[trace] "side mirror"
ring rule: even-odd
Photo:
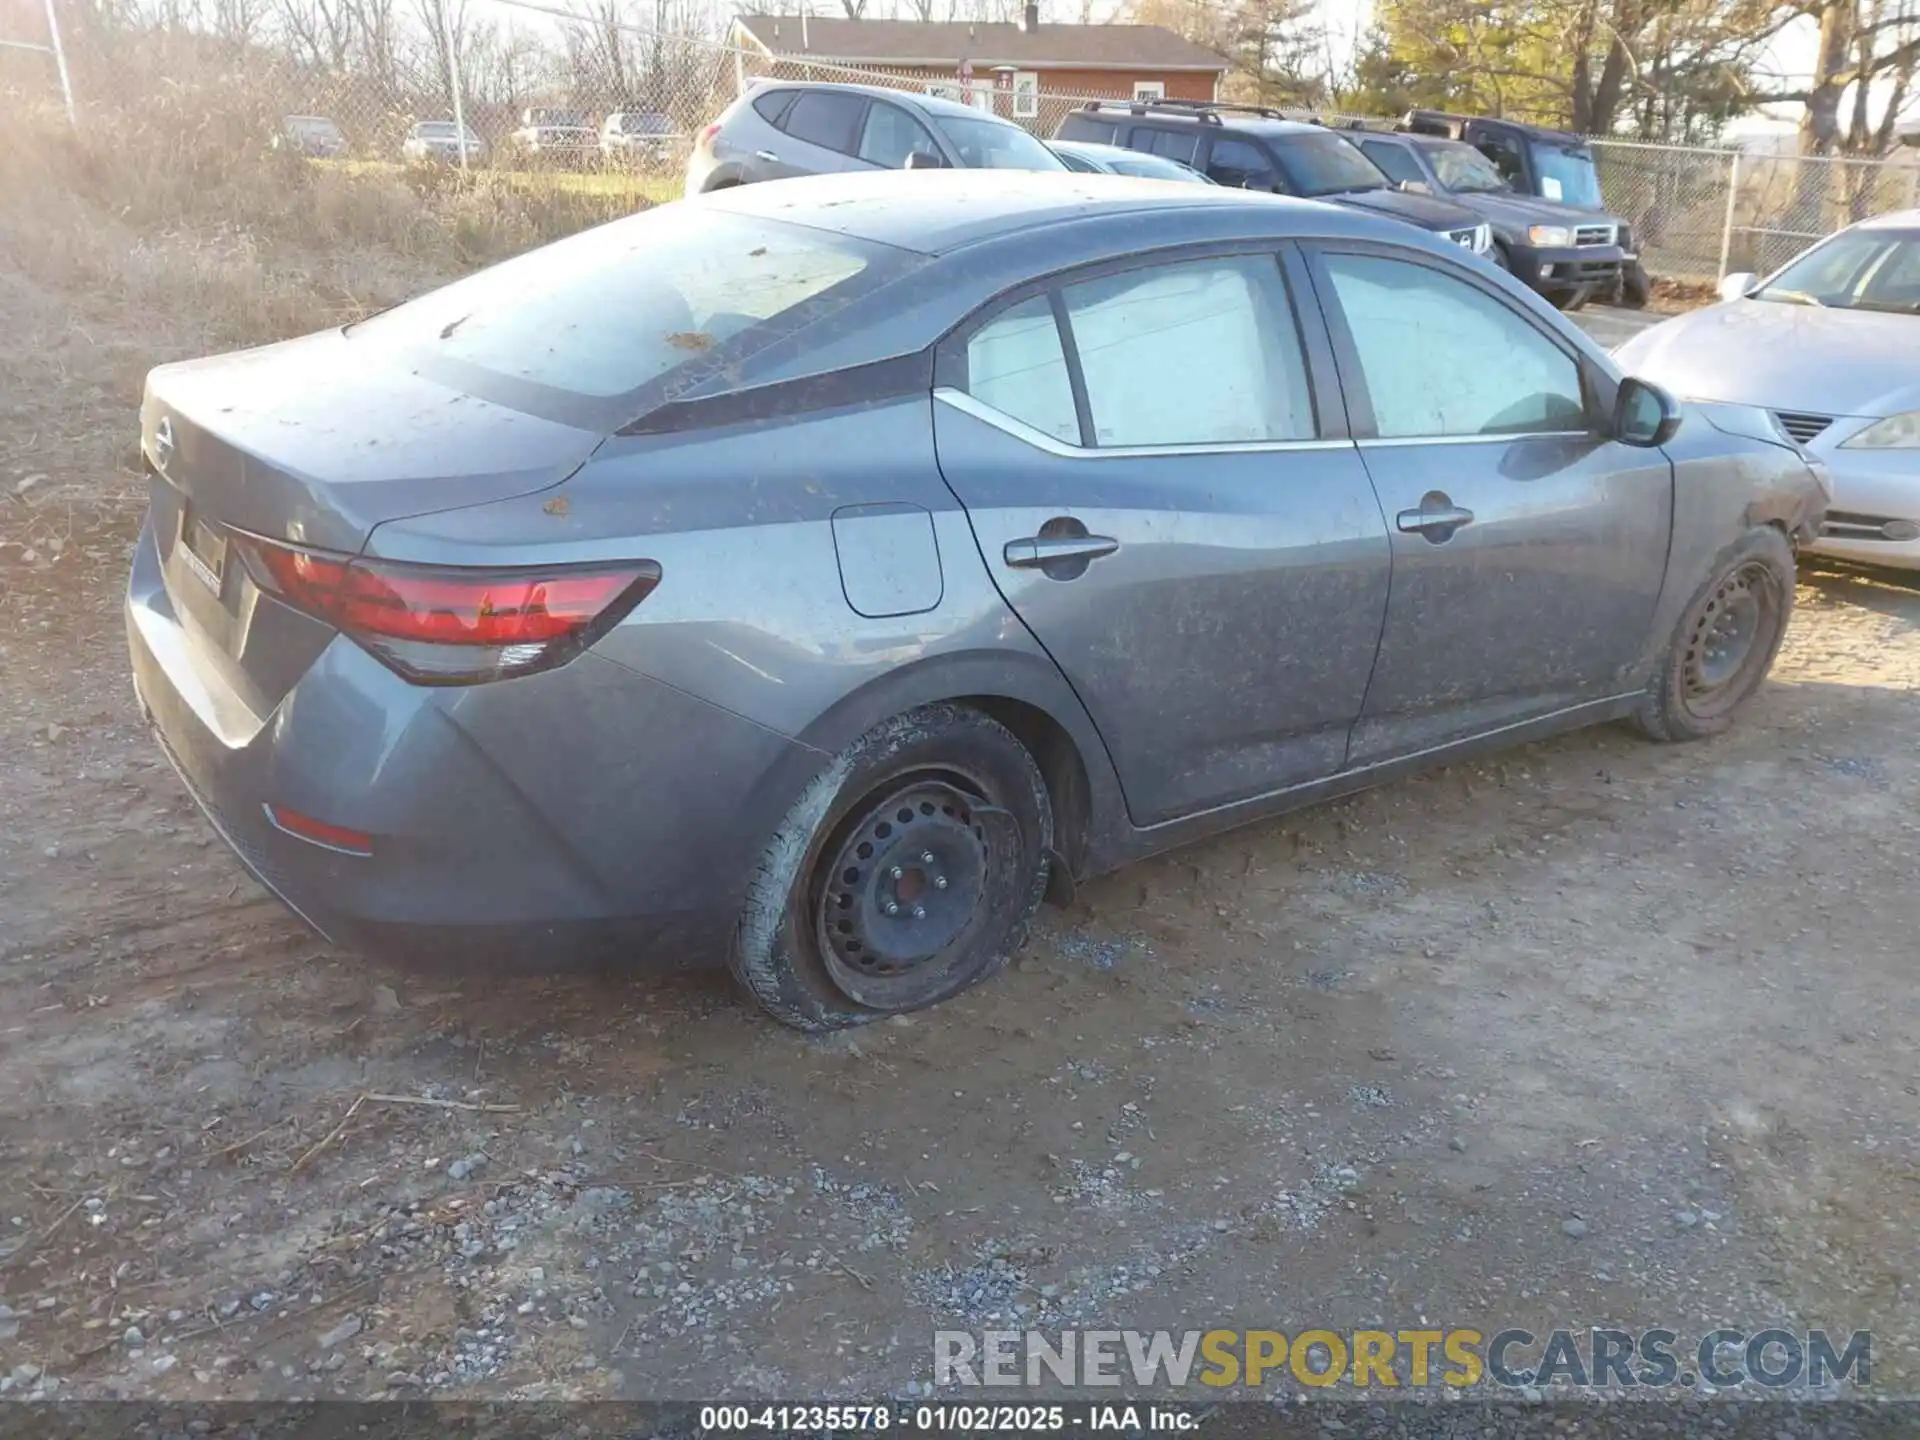
[[[922,150],[911,151],[905,160],[903,169],[911,170],[945,168],[945,160],[935,153]]]
[[[1621,444],[1644,448],[1658,447],[1671,440],[1680,427],[1682,416],[1678,401],[1665,390],[1648,382],[1631,377],[1621,381],[1614,410],[1613,438]]]
[[[1718,296],[1723,301],[1731,301],[1744,298],[1758,286],[1758,276],[1749,272],[1733,272],[1722,278],[1718,286]]]
[[[1432,188],[1424,181],[1400,181],[1396,188],[1402,192],[1428,195],[1432,195]]]

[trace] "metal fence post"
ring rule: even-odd
[[[71,126],[78,132],[77,111],[62,39],[53,0],[44,0],[51,50],[54,57],[65,106]]]
[[[1739,186],[1740,152],[1734,151],[1730,157],[1728,176],[1728,191],[1721,240],[1717,279],[1723,279],[1728,274]]]
[[[464,112],[459,60],[456,52],[450,0],[441,0],[440,10],[447,58],[448,78],[458,145],[459,163],[463,172],[469,170],[469,153],[468,132],[464,122]]]

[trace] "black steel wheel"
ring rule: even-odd
[[[859,739],[801,795],[764,855],[736,934],[731,967],[760,1004],[782,1022],[807,1030],[834,1029],[934,1004],[996,973],[1023,941],[1046,886],[1053,820],[1045,781],[1032,757],[1012,734],[989,717],[966,707],[941,703],[895,717]]]
[[[1784,534],[1766,526],[1749,533],[1723,552],[1679,619],[1667,651],[1635,721],[1650,737],[1665,741],[1699,738],[1723,731],[1758,690],[1772,666],[1790,619],[1795,585],[1794,554]]]
[[[927,974],[957,961],[980,922],[1002,849],[1018,843],[998,812],[967,777],[934,770],[890,781],[866,800],[838,829],[839,847],[817,868],[808,902],[820,951],[835,985],[849,997],[883,1010],[899,992],[917,990]]]
[[[1702,607],[1697,610],[1682,663],[1683,702],[1694,716],[1709,720],[1740,701],[1754,688],[1771,659],[1766,642],[1780,631],[1779,612],[1782,602],[1776,578],[1762,561],[1748,561],[1722,576]]]

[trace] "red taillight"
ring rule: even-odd
[[[361,857],[369,856],[372,851],[372,838],[365,833],[321,821],[283,806],[268,804],[263,807],[270,822],[286,833],[326,848]]]
[[[703,151],[710,151],[712,143],[722,128],[718,123],[708,125],[701,131],[697,141],[698,148]]]
[[[236,538],[257,584],[286,602],[334,625],[408,678],[423,683],[473,683],[552,667],[578,654],[656,586],[661,572],[651,561],[503,570],[436,567],[328,555],[247,536]]]

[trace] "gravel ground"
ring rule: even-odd
[[[930,1013],[817,1040],[763,1022],[721,977],[402,970],[322,948],[254,887],[213,839],[134,717],[115,597],[131,516],[75,517],[34,456],[0,480],[0,1302],[0,1393],[207,1400],[324,1397],[924,1397],[935,1327],[1579,1327],[1873,1329],[1876,1388],[1913,1395],[1920,1137],[1913,963],[1920,591],[1852,577],[1809,575],[1778,674],[1735,734],[1699,746],[1659,748],[1607,727],[1446,770],[1186,850],[1086,886],[997,983]],[[1315,1412],[1314,1434],[1497,1434],[1526,1407]],[[1658,1406],[1664,1433],[1850,1434],[1839,1419],[1770,1405],[1760,1419]]]

